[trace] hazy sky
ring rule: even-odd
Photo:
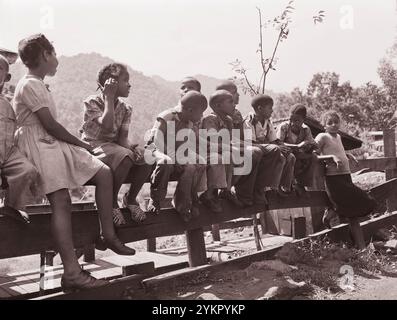
[[[257,6],[261,8],[266,18],[272,18],[286,6],[287,0],[120,0],[113,1],[75,0],[40,1],[27,0],[0,0],[0,47],[16,49],[18,41],[23,37],[36,32],[43,32],[52,40],[59,55],[96,52],[128,64],[147,75],[156,74],[170,80],[179,80],[186,75],[203,74],[224,79],[233,75],[229,63],[238,57],[251,72],[253,79],[258,75],[258,57],[255,51],[258,45]],[[378,83],[377,69],[379,62],[397,35],[397,0],[381,0],[376,2],[372,0],[296,0],[290,36],[286,42],[281,44],[278,57],[277,71],[269,75],[268,88],[277,91],[288,91],[297,86],[305,87],[315,72],[324,71],[335,71],[341,75],[342,80],[350,80],[354,86],[370,81]],[[270,55],[276,33],[268,28],[265,32],[266,53]],[[314,25],[312,16],[321,9],[327,11],[324,24]]]

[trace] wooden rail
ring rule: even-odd
[[[118,235],[123,242],[132,242],[152,238],[172,235],[198,229],[215,224],[243,217],[249,217],[256,213],[274,209],[307,207],[314,206],[323,206],[327,204],[328,199],[325,192],[319,191],[308,192],[307,197],[301,197],[291,196],[287,198],[281,198],[272,192],[268,192],[269,206],[255,206],[245,209],[238,209],[226,201],[223,202],[224,212],[217,214],[209,212],[204,206],[200,206],[200,216],[187,224],[182,221],[174,209],[163,209],[159,215],[151,215],[142,223],[132,222],[125,209],[123,210],[128,224],[117,229]],[[48,250],[53,250],[53,242],[50,230],[51,213],[37,213],[31,216],[31,221],[30,225],[24,225],[7,217],[0,216],[0,259],[39,253]],[[81,210],[73,212],[72,218],[74,243],[77,248],[94,243],[99,235],[99,224],[96,210]]]
[[[325,192],[319,191],[308,192],[306,197],[291,196],[287,198],[281,198],[269,191],[267,195],[269,199],[269,206],[256,206],[241,210],[230,205],[227,201],[223,202],[224,213],[216,214],[210,212],[204,207],[200,206],[200,217],[188,223],[184,223],[173,209],[164,209],[159,216],[149,215],[146,221],[139,224],[131,221],[126,211],[124,213],[126,218],[129,223],[125,226],[118,228],[119,237],[126,242],[131,242],[183,233],[192,230],[209,230],[210,226],[243,217],[249,217],[257,213],[277,209],[311,207],[324,207],[329,203]],[[45,251],[54,249],[50,229],[50,221],[51,215],[48,205],[34,205],[27,208],[31,215],[31,223],[27,226],[0,215],[0,259],[40,253]],[[99,234],[99,224],[96,211],[91,202],[73,204],[73,213],[72,217],[74,242],[76,247],[83,247],[94,243]],[[360,160],[358,166],[352,166],[352,171],[358,171],[366,168],[377,171],[397,169],[397,158],[383,158]]]

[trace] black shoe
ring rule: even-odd
[[[107,249],[111,250],[117,254],[122,255],[135,255],[136,251],[133,249],[126,246],[116,237],[113,238],[109,240],[105,239],[101,237],[97,242],[96,245],[96,249],[103,251]]]
[[[229,201],[234,205],[240,208],[244,208],[244,204],[238,198],[236,194],[231,191],[227,190],[222,190],[219,194],[219,198],[221,199],[225,199]]]
[[[285,188],[280,187],[277,191],[276,189],[277,196],[278,195],[281,197],[285,198],[291,195],[291,191],[289,190],[283,189]]]
[[[323,224],[326,228],[330,229],[335,226],[340,224],[340,221],[338,216],[334,209],[330,208],[327,208],[324,212],[324,214],[322,220]]]
[[[0,213],[13,219],[24,224],[30,224],[30,220],[29,215],[25,212],[21,210],[18,210],[8,206],[3,206],[5,207],[0,208]]]
[[[306,194],[306,190],[304,186],[305,185],[299,184],[301,183],[297,183],[293,185],[293,188],[297,196],[300,197]]]
[[[154,200],[150,198],[149,201],[147,208],[147,212],[153,213],[157,215],[160,213],[161,207],[159,202]]]
[[[179,215],[184,222],[187,223],[192,219],[192,214],[190,210],[189,210],[185,212],[178,212]]]
[[[100,287],[109,284],[109,281],[98,279],[92,276],[89,272],[85,270],[81,270],[81,271],[77,277],[70,279],[68,279],[64,277],[62,277],[61,282],[61,287],[64,292],[67,293],[75,292],[86,289],[90,289]]]

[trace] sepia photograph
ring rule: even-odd
[[[144,308],[144,316],[189,318],[197,316],[246,317],[273,300],[299,301],[397,300],[397,0],[113,0],[0,0],[0,307],[10,300],[128,300]]]

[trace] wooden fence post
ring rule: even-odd
[[[219,224],[215,224],[211,226],[211,230],[212,236],[214,242],[217,241],[221,241],[220,234],[220,228]]]
[[[267,231],[266,218],[266,211],[259,213],[259,217],[261,226],[262,235],[263,235],[267,234],[268,230]]]
[[[388,129],[383,131],[384,149],[384,156],[387,157],[391,157],[395,158],[396,156],[396,146],[395,129]],[[387,210],[388,212],[392,212],[397,210],[397,197],[393,197],[391,198],[390,198],[386,201],[387,205]],[[395,169],[389,169],[391,170],[386,170],[386,180],[389,180],[397,177],[397,170]]]
[[[305,237],[306,235],[306,218],[304,217],[291,217],[292,227],[292,235],[293,239],[301,239]]]
[[[150,252],[156,252],[156,238],[151,238],[147,239],[147,251]]]
[[[207,264],[207,257],[205,244],[204,237],[204,233],[203,228],[197,228],[199,229],[189,230],[185,232],[186,239],[188,252],[189,264],[190,267],[194,267]]]
[[[83,247],[84,261],[85,262],[91,262],[95,261],[95,244],[88,244]]]
[[[323,226],[322,220],[325,208],[323,207],[312,207],[310,208],[311,214],[312,232],[315,233],[320,231],[324,229],[324,224]],[[312,190],[325,190],[325,179],[324,175],[325,169],[325,164],[322,162],[318,161],[315,168],[313,186]]]

